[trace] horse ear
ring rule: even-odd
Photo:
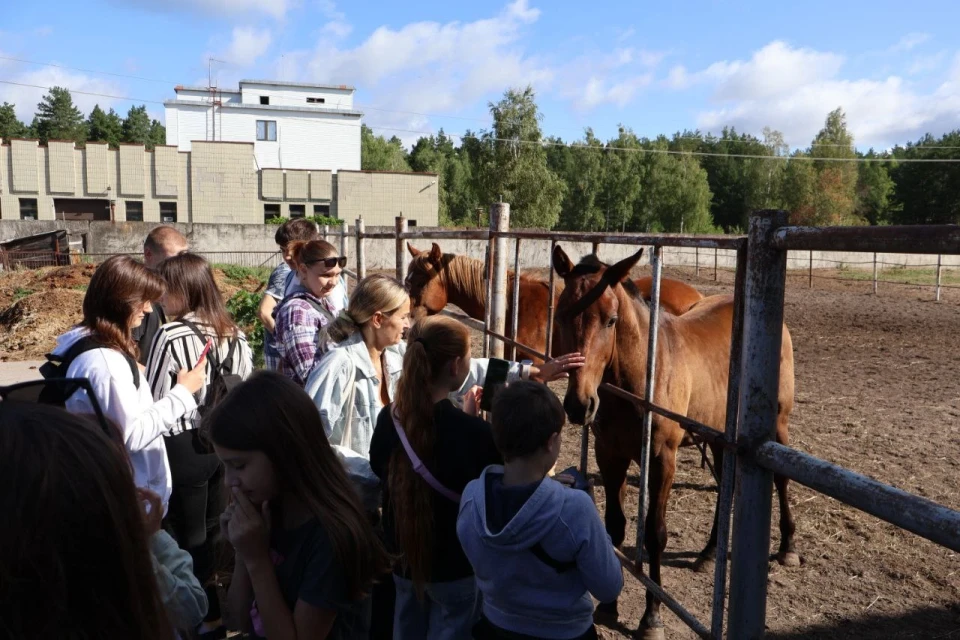
[[[433,243],[429,256],[430,260],[438,264],[439,264],[442,258],[442,251],[437,243]]]
[[[414,247],[408,242],[407,241],[407,246],[408,250],[412,257],[416,258],[416,257],[420,256],[422,252]]]
[[[572,262],[558,243],[554,249],[552,257],[553,266],[557,273],[562,278],[566,278],[573,269],[574,267]]]
[[[628,277],[630,271],[641,259],[643,252],[643,247],[638,252],[618,262],[610,267],[605,271],[604,276],[611,285],[618,283]]]

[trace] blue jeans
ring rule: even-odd
[[[433,640],[459,640],[472,637],[472,628],[479,618],[481,606],[481,598],[473,576],[455,581],[425,584],[423,602],[418,600],[412,581],[393,574],[396,590],[396,600],[394,618],[394,640],[424,639]]]

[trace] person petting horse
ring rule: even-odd
[[[450,302],[475,319],[484,320],[486,307],[486,291],[484,283],[485,264],[481,261],[460,255],[442,253],[440,247],[434,242],[430,251],[420,251],[408,243],[408,250],[412,256],[405,285],[409,291],[415,311],[422,308],[428,316],[438,313]],[[549,301],[549,286],[547,282],[534,276],[521,274],[519,286],[520,311],[518,317],[517,342],[541,352],[546,352],[546,336]],[[697,290],[680,281],[664,278],[661,282],[660,297],[662,308],[675,315],[683,314],[704,297]],[[645,299],[649,300],[652,283],[650,275],[635,280]],[[512,327],[512,296],[508,296],[506,333],[510,334]],[[508,291],[512,291],[514,272],[508,271]],[[519,352],[528,355],[536,361],[537,357],[520,347]],[[554,301],[562,290],[562,283],[557,284]],[[554,333],[553,350],[557,355],[557,337]]]
[[[628,275],[640,258],[643,250],[609,267],[594,256],[586,256],[576,267],[558,245],[552,255],[554,268],[566,284],[557,307],[557,324],[562,349],[580,351],[586,358],[586,366],[571,372],[563,407],[572,423],[593,425],[596,459],[604,482],[606,499],[605,524],[615,546],[624,542],[626,522],[622,507],[626,474],[631,461],[641,462],[642,430],[637,427],[644,413],[634,405],[601,390],[603,381],[640,396],[645,390],[650,312]],[[660,319],[654,403],[722,431],[725,419],[733,308],[731,294],[708,297],[682,316],[662,315]],[[690,440],[677,423],[655,414],[652,423],[649,482],[650,506],[645,524],[645,543],[649,558],[651,579],[661,585],[661,559],[667,540],[666,507],[675,474],[677,448]],[[785,325],[783,330],[776,438],[779,443],[788,444],[788,419],[794,403],[794,375],[792,341]],[[788,567],[800,565],[793,541],[795,527],[788,498],[788,478],[774,476],[779,496],[781,540],[777,560]],[[658,600],[649,592],[640,627],[645,640],[664,638]],[[715,553],[717,529],[716,516],[710,538],[695,567],[703,569],[710,565]],[[713,449],[717,470],[722,469],[722,448]],[[616,603],[601,610],[614,615]]]

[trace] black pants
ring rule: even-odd
[[[173,488],[169,504],[165,527],[178,544],[192,556],[194,574],[205,590],[210,604],[205,620],[213,621],[221,617],[220,605],[214,578],[218,568],[219,517],[225,507],[221,464],[216,455],[209,452],[193,430],[164,439],[171,468]]]
[[[498,627],[489,621],[485,616],[481,616],[480,621],[473,627],[473,636],[474,640],[541,640],[536,637],[509,631]],[[591,625],[587,632],[570,640],[597,640],[598,636],[595,625]]]
[[[392,640],[393,634],[395,601],[396,597],[395,585],[391,571],[384,575],[380,577],[380,581],[373,586],[371,597],[372,613],[370,636],[370,640]],[[383,543],[383,525],[379,513],[369,513],[368,517],[377,535]]]

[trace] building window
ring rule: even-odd
[[[330,204],[314,204],[313,207],[313,216],[330,216]]]
[[[20,218],[24,220],[38,220],[38,208],[37,199],[33,198],[19,198],[20,212]]]
[[[416,227],[417,225],[417,221],[412,219],[410,220],[408,220],[407,223],[408,227]]]
[[[256,124],[257,128],[257,141],[277,141],[277,125],[276,121],[257,120]]]
[[[173,223],[177,222],[177,202],[159,202],[161,221],[167,223]]]
[[[301,218],[305,217],[305,205],[301,204],[289,204],[290,218]]]
[[[313,97],[307,97],[306,100],[308,104],[324,104],[325,102],[325,98]]]
[[[127,201],[125,205],[126,211],[126,221],[132,221],[143,222],[143,205],[142,201]]]
[[[264,204],[264,219],[265,223],[271,219],[276,218],[281,216],[280,208],[280,204]]]
[[[270,101],[269,96],[260,96],[260,104],[263,105],[269,105]]]

